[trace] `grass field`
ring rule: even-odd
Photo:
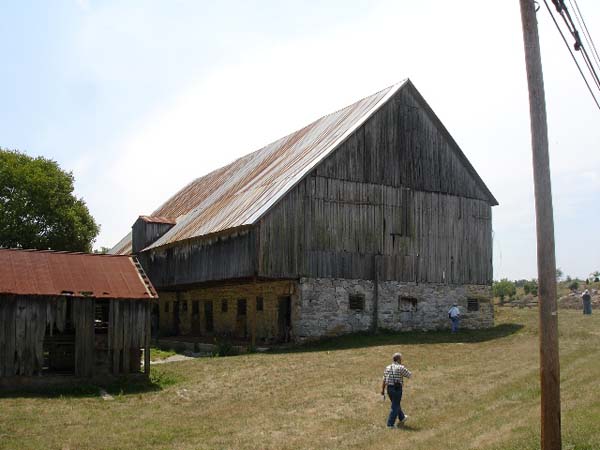
[[[152,385],[110,386],[115,398],[105,402],[93,388],[43,395],[23,394],[0,397],[0,449],[329,449],[539,449],[539,411],[537,310],[498,309],[495,329],[454,335],[445,332],[350,336],[293,351],[194,360],[152,367]],[[600,314],[584,317],[579,311],[559,311],[561,364],[563,449],[600,449]],[[396,350],[403,351],[405,363],[415,374],[406,386],[403,406],[411,422],[405,429],[389,430],[384,426],[390,403],[381,401],[379,394],[382,370]]]

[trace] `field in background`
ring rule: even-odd
[[[537,309],[499,308],[495,329],[476,332],[463,332],[456,337],[445,332],[349,336],[291,352],[247,355],[223,358],[206,358],[152,367],[152,385],[112,386],[114,400],[104,401],[94,388],[44,395],[22,394],[0,398],[0,449],[337,449],[520,449],[539,449],[539,411]],[[585,318],[579,311],[559,311],[564,450],[600,448],[600,310]],[[402,351],[414,377],[407,384],[403,406],[411,421],[405,429],[388,430],[384,423],[390,405],[380,399],[379,393],[382,372],[394,351]]]

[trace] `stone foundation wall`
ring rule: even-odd
[[[461,327],[472,329],[491,327],[494,323],[491,286],[473,285],[422,284],[388,281],[378,283],[378,327],[397,331],[445,329],[451,327],[447,312],[454,302],[458,303],[462,316]],[[294,327],[296,339],[301,340],[369,330],[373,324],[374,310],[375,286],[373,281],[363,280],[301,278],[299,285],[299,305]],[[361,306],[361,299],[363,308],[354,309]]]
[[[296,295],[298,281],[285,280],[287,281],[271,281],[240,283],[225,283],[215,286],[196,288],[178,292],[159,291],[159,329],[161,335],[166,336],[177,334],[183,336],[214,336],[227,335],[243,339],[250,339],[254,332],[256,340],[267,342],[280,340],[279,319],[279,298],[290,296],[292,305],[291,318],[293,323],[298,311],[293,308],[298,304]],[[207,330],[206,305],[212,302],[213,330]],[[245,314],[241,315],[238,310],[238,300],[245,300],[246,308]],[[179,322],[179,332],[175,334],[175,308],[178,308]],[[262,298],[262,310],[258,310],[258,298]]]

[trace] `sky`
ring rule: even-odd
[[[83,198],[102,229],[94,247],[112,247],[126,234],[137,217],[152,212],[185,184],[325,115],[408,77],[440,118],[501,205],[493,208],[494,278],[536,278],[536,244],[528,101],[519,2],[358,0],[305,1],[164,1],[25,0],[0,2],[0,146],[53,159],[76,176],[75,195]],[[566,275],[583,277],[600,268],[600,115],[543,4],[538,14],[548,117],[557,264]],[[592,36],[600,45],[600,3],[592,0],[577,1]]]

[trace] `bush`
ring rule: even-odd
[[[538,287],[537,280],[533,279],[532,280],[524,284],[523,288],[525,293],[526,294],[530,294],[534,296],[538,296]]]
[[[575,280],[574,280],[568,286],[571,291],[576,291],[579,287],[579,283]]]
[[[502,303],[505,297],[512,298],[516,293],[516,287],[512,282],[505,278],[499,281],[493,283],[493,292],[494,296],[499,297]]]

